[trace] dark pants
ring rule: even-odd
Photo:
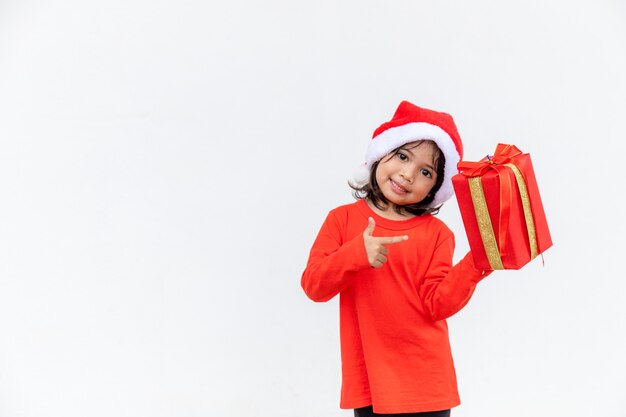
[[[414,417],[450,417],[450,410],[437,411],[431,412],[412,413],[392,414],[378,414],[373,412],[372,406],[357,409],[355,409],[354,412],[355,417]]]

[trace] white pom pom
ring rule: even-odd
[[[370,178],[370,173],[369,169],[366,164],[362,164],[354,170],[352,177],[352,182],[356,185],[360,187],[368,183]]]

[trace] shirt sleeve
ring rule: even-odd
[[[343,243],[341,223],[334,212],[330,212],[320,230],[310,252],[309,258],[301,279],[301,284],[307,296],[315,302],[324,302],[330,300],[350,284],[359,271],[370,267],[366,253],[362,233]]]
[[[493,271],[475,268],[471,252],[467,253],[465,257],[454,266],[450,268],[454,245],[454,237],[444,239],[435,252],[427,275],[420,286],[419,293],[424,309],[433,321],[447,319],[462,309],[469,301],[478,283]]]

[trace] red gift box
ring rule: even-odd
[[[477,162],[462,161],[458,163],[459,174],[453,176],[452,181],[475,264],[479,269],[519,269],[551,246],[552,242],[538,188],[536,179],[529,154],[524,153],[513,145],[498,144],[493,157],[489,156]]]

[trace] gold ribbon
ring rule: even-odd
[[[481,237],[491,269],[500,270],[504,269],[501,258],[495,235],[489,214],[480,177],[470,177],[468,181],[470,192]]]
[[[535,224],[530,204],[530,201],[525,181],[518,167],[511,163],[509,163],[504,165],[512,169],[516,178],[521,199],[529,240],[531,260],[535,258],[538,254],[538,248],[536,234]]]
[[[482,184],[480,177],[469,177],[468,182],[481,237],[489,263],[492,269],[496,270],[500,270],[504,269],[500,252],[487,206]],[[503,165],[510,168],[514,173],[517,183],[521,199],[527,231],[529,238],[531,256],[531,260],[535,258],[538,254],[535,225],[530,204],[527,187],[523,177],[518,167],[511,163],[507,163]],[[510,204],[510,202],[500,202],[503,204]]]

